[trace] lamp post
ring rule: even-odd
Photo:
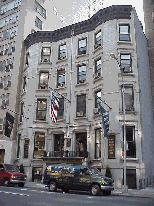
[[[123,193],[127,193],[128,191],[128,186],[126,184],[126,134],[125,119],[125,110],[124,95],[125,89],[124,87],[123,74],[125,68],[123,68],[122,70],[121,68],[122,76],[122,94],[123,102],[122,100],[123,109],[123,113],[124,129],[124,185],[122,187],[122,191]],[[120,64],[116,56],[114,55],[116,54],[111,53],[110,56],[117,61],[119,68],[120,66]]]

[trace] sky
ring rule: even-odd
[[[135,7],[139,20],[141,21],[144,29],[142,30],[145,30],[144,21],[143,5],[143,0],[104,0],[103,2],[103,6],[104,8],[112,5],[133,5],[131,6]]]

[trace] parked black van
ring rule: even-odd
[[[58,189],[62,189],[62,191],[67,192],[70,190],[81,190],[90,191],[92,195],[99,195],[101,191],[102,191],[104,195],[109,195],[112,193],[110,192],[114,190],[114,181],[110,178],[104,177],[100,171],[93,167],[91,167],[80,165],[60,164],[51,164],[46,167],[44,174],[43,184],[47,185],[49,187],[49,191],[56,191],[58,187]]]

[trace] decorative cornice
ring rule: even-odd
[[[100,10],[89,19],[81,22],[64,27],[54,31],[40,31],[29,34],[25,40],[25,45],[27,50],[31,45],[32,45],[36,43],[43,42],[56,42],[63,39],[72,37],[71,36],[72,31],[74,31],[74,36],[87,32],[89,32],[93,30],[98,26],[107,21],[117,19],[129,19],[131,18],[131,14],[132,6],[130,5],[114,5]]]

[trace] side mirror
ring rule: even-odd
[[[0,168],[0,171],[4,171],[4,168]]]

